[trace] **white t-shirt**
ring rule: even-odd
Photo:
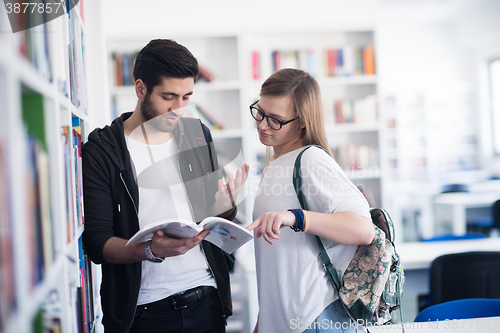
[[[141,227],[153,222],[169,218],[181,218],[193,220],[191,208],[186,190],[181,180],[178,164],[177,145],[173,139],[159,145],[147,145],[125,136],[129,152],[135,167],[139,189],[139,223]],[[154,263],[147,261],[142,261],[142,277],[138,305],[154,302],[169,296],[201,285],[216,286],[215,281],[210,271],[200,244],[183,255],[168,257],[161,263]],[[156,162],[163,161],[161,171],[148,172],[147,168]]]
[[[331,303],[339,297],[324,269],[317,242],[313,234],[294,231],[286,227],[281,229],[280,238],[271,245],[262,238],[255,238],[255,247],[259,305],[259,332],[300,332],[305,328]],[[302,155],[301,168],[304,193],[309,210],[322,213],[353,212],[370,218],[368,203],[362,194],[346,176],[339,166],[327,153],[316,147],[311,147]],[[259,192],[256,197],[253,215],[254,220],[263,213],[273,211],[284,211],[301,208],[292,183],[294,162],[297,156],[305,147],[302,147],[279,157],[270,163],[259,187]],[[322,239],[324,245],[340,278],[354,256],[357,246],[342,245]]]

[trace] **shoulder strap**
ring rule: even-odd
[[[303,210],[308,210],[307,204],[302,190],[302,181],[300,168],[301,166],[301,158],[304,152],[312,146],[308,146],[300,152],[296,159],[294,164],[293,177],[293,183],[295,191],[301,206]],[[328,273],[330,277],[335,288],[339,291],[340,289],[340,282],[336,271],[332,264],[328,255],[321,241],[320,237],[315,236],[318,244],[323,262],[323,266]]]

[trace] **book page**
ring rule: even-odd
[[[162,220],[155,223],[150,224],[140,230],[128,241],[126,245],[133,244],[133,243],[146,241],[151,239],[155,232],[159,230],[163,230],[166,235],[173,238],[187,238],[196,236],[200,232],[202,231],[202,228],[192,221],[180,219],[168,219],[166,220]]]
[[[209,217],[204,219],[200,225],[205,230],[210,230],[210,234],[205,239],[230,254],[253,238],[253,234],[249,231],[235,223],[225,219],[217,217]]]

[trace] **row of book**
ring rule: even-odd
[[[17,306],[17,302],[15,293],[16,287],[16,281],[14,273],[15,266],[13,246],[12,221],[10,195],[11,186],[10,181],[10,174],[8,164],[8,154],[6,141],[0,141],[0,331],[3,332],[7,323],[6,319],[12,315]]]
[[[135,51],[133,52],[116,52],[112,53],[111,57],[112,63],[112,67],[114,70],[114,80],[115,86],[127,86],[134,85],[135,82],[133,74],[133,70],[137,56],[139,52]],[[215,77],[214,73],[204,66],[199,65],[199,74],[198,81],[204,81],[209,82],[213,81]]]
[[[54,231],[50,192],[49,158],[46,139],[44,109],[45,101],[42,95],[32,92],[25,92],[22,96],[22,113],[26,135],[27,166],[25,170],[27,182],[25,208],[28,229],[26,242],[28,250],[28,260],[29,280],[32,287],[38,284],[44,279],[46,271],[51,267],[54,260],[55,249],[54,244]]]
[[[84,35],[75,7],[72,10],[58,18],[47,23],[30,28],[23,31],[17,35],[19,52],[31,63],[41,78],[48,82],[55,82],[58,89],[64,96],[69,97],[72,103],[83,112],[87,113],[86,81],[84,67],[84,60],[83,56],[84,48]],[[30,17],[21,13],[15,17],[17,17],[20,25],[23,25],[25,20]]]
[[[350,123],[369,124],[375,124],[378,120],[378,114],[377,99],[375,95],[368,95],[362,98],[351,100],[350,99],[338,100],[333,101],[329,100],[323,102],[324,121],[326,125]]]
[[[33,333],[59,332],[64,332],[66,327],[70,332],[77,333],[88,333],[95,332],[95,323],[94,319],[96,314],[97,302],[99,302],[97,277],[95,264],[90,261],[82,245],[81,236],[78,242],[79,260],[73,264],[78,267],[77,274],[71,274],[68,277],[68,284],[59,285],[50,290],[44,302],[39,308],[33,322]],[[68,303],[65,304],[63,294],[65,291],[69,294],[68,300],[71,307],[67,308]],[[66,291],[62,290],[67,287]]]
[[[28,164],[26,168],[27,190],[26,210],[29,228],[27,235],[29,247],[30,275],[30,282],[34,286],[42,281],[46,272],[51,266],[55,258],[55,231],[58,227],[55,223],[53,212],[53,205],[51,201],[50,174],[51,167],[50,162],[54,160],[49,158],[45,129],[46,124],[44,107],[45,103],[43,95],[33,92],[23,93],[22,100],[23,120],[26,128],[27,156]],[[61,139],[60,143],[64,152],[62,168],[64,172],[65,195],[66,201],[65,205],[67,234],[66,243],[70,243],[75,237],[76,229],[84,223],[82,179],[81,147],[82,143],[80,122],[78,118],[74,118],[73,127],[65,126],[61,127]]]
[[[336,161],[345,172],[348,173],[352,171],[366,171],[368,176],[370,176],[370,170],[378,170],[379,166],[379,158],[378,147],[374,145],[369,145],[347,144],[349,145],[340,146],[332,148],[332,152]]]
[[[83,194],[82,183],[83,185],[82,172],[82,162],[81,158],[82,140],[82,131],[79,118],[73,118],[73,126],[61,126],[61,133],[60,142],[64,156],[63,160],[64,164],[65,194],[66,229],[66,242],[69,243],[75,238],[77,228],[84,224]]]
[[[225,128],[225,126],[212,114],[205,108],[201,106],[197,104],[195,105],[198,117],[199,117],[203,124],[204,124],[212,130],[220,130]]]
[[[78,16],[76,14],[75,9],[74,9],[68,13],[69,19],[69,68],[70,90],[70,98],[72,103],[79,109],[86,113],[87,113],[86,78],[85,80],[84,61],[83,57],[84,51],[84,33],[81,27]]]
[[[379,158],[378,147],[374,145],[368,145],[348,144],[343,146],[332,147],[331,150],[335,160],[346,174],[351,177],[362,178],[368,178],[379,177]],[[260,154],[257,156],[258,168],[258,173],[262,174],[265,162],[265,155]]]
[[[284,68],[294,68],[304,70],[314,77],[329,77],[342,76],[371,75],[375,75],[375,54],[373,45],[370,44],[364,47],[348,45],[341,48],[330,48],[319,51],[310,49],[286,50],[276,50],[271,52],[271,69],[273,73]],[[259,51],[251,51],[251,77],[255,80],[260,80],[263,76],[261,65],[261,56]]]

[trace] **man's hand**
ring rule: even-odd
[[[163,231],[159,230],[153,236],[151,243],[151,251],[157,256],[162,258],[175,256],[184,254],[197,245],[209,234],[210,230],[205,230],[196,236],[191,238],[177,239],[166,236]],[[146,260],[145,247],[144,242],[139,242],[126,247],[127,240],[117,237],[111,237],[104,246],[103,253],[107,262],[114,264],[126,264],[138,262]]]
[[[231,209],[235,207],[235,204],[237,196],[243,189],[245,184],[248,177],[249,166],[245,163],[241,168],[237,170],[235,176],[231,174],[228,175],[228,182],[225,186],[221,178],[218,182],[218,191],[215,195],[216,202],[214,209],[214,214],[218,215]]]
[[[173,238],[166,236],[162,230],[158,230],[153,236],[151,243],[151,251],[157,256],[163,258],[176,256],[184,254],[199,244],[210,232],[209,230],[205,230],[196,236],[189,238],[179,239]]]

